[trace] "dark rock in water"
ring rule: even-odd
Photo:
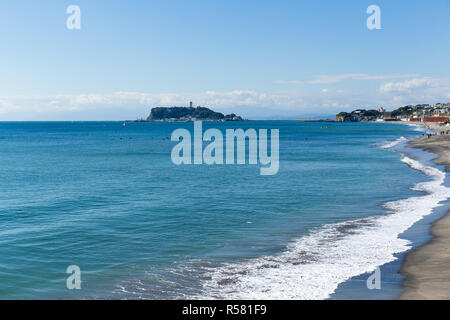
[[[238,116],[233,113],[231,114],[226,115],[224,119],[226,120],[224,121],[242,121],[242,118]]]

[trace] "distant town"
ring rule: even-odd
[[[438,103],[434,105],[424,104],[404,106],[390,112],[388,112],[382,107],[377,110],[373,109],[373,110],[358,109],[351,112],[342,112],[336,115],[336,122],[351,122],[374,121],[401,121],[424,122],[448,122],[450,119],[450,103]]]

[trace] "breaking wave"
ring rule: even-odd
[[[215,299],[325,299],[330,297],[340,284],[356,276],[374,271],[378,267],[397,259],[394,255],[411,249],[411,242],[398,236],[404,232],[429,213],[443,201],[450,197],[450,189],[444,186],[445,173],[433,167],[426,166],[404,155],[402,161],[413,169],[418,170],[429,176],[432,180],[416,184],[412,189],[424,192],[422,195],[385,203],[386,211],[383,215],[327,225],[311,231],[309,234],[296,240],[287,246],[286,250],[279,255],[265,256],[239,263],[229,263],[207,270],[210,278],[204,281],[202,298]],[[402,137],[394,142],[398,143],[406,139]]]
[[[385,143],[380,146],[381,149],[388,149],[392,148],[402,142],[407,141],[407,139],[406,138],[402,136],[394,141],[390,141]]]

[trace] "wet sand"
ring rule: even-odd
[[[450,212],[445,216],[432,224],[431,232],[434,237],[429,243],[414,250],[407,254],[400,273],[407,277],[403,284],[405,291],[399,298],[406,300],[416,299],[433,300],[431,299],[446,300],[450,298]],[[421,137],[409,143],[411,147],[420,148],[438,155],[434,162],[441,165],[446,165],[446,170],[450,172],[450,135],[438,135],[429,137]],[[439,132],[443,130],[447,131],[450,127],[442,127],[436,124],[425,124],[424,126],[428,128]]]
[[[420,148],[427,151],[437,154],[439,156],[432,161],[440,165],[446,165],[447,171],[450,171],[450,135],[437,135],[429,137],[420,137],[409,144],[411,147]]]

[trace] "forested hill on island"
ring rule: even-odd
[[[135,120],[138,122],[169,122],[182,121],[186,122],[191,121],[244,121],[243,118],[234,114],[225,115],[221,113],[212,110],[208,108],[199,106],[195,108],[191,106],[192,107],[160,107],[152,108],[151,112],[148,118],[144,120],[145,119]]]

